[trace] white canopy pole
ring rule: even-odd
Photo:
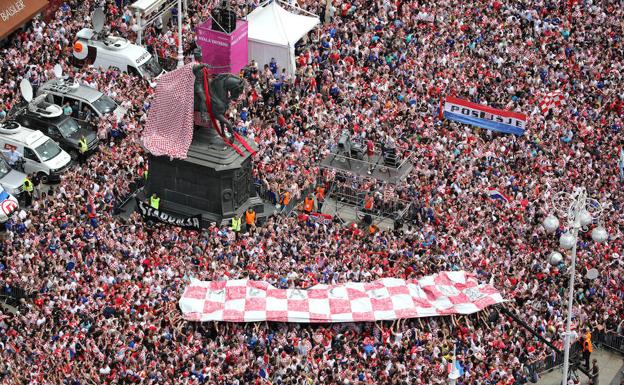
[[[178,22],[178,61],[177,68],[184,66],[183,42],[182,25],[183,10],[182,9],[182,0],[178,0],[178,10],[177,14]]]
[[[136,13],[138,29],[137,40],[138,45],[142,45],[142,35],[143,27],[141,24],[141,16],[140,12],[137,11]]]

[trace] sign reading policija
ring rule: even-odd
[[[137,210],[145,220],[152,220],[184,228],[197,230],[201,230],[201,215],[184,218],[180,218],[164,212],[154,208],[137,198],[136,200],[137,206]]]

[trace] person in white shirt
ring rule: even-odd
[[[22,154],[12,147],[10,150],[3,150],[3,152],[7,161],[11,167],[16,167],[21,159],[22,159]]]

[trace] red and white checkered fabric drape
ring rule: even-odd
[[[189,63],[183,67],[165,74],[159,79],[154,99],[149,110],[147,122],[143,135],[143,144],[152,154],[158,156],[165,155],[172,158],[185,159],[193,138],[194,114],[194,85],[195,77],[193,73],[193,63]]]
[[[560,105],[564,98],[563,92],[559,91],[553,91],[546,94],[539,104],[541,112],[545,115],[549,109],[557,107]]]
[[[479,285],[475,277],[463,271],[456,271],[427,276],[419,280],[409,280],[385,278],[369,283],[350,282],[338,285],[317,285],[307,289],[278,289],[266,282],[246,280],[210,281],[193,281],[185,290],[179,302],[184,318],[190,321],[203,321],[253,322],[266,321],[312,323],[372,321],[474,313],[494,304],[505,302],[500,293],[490,284]]]

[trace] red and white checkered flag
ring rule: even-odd
[[[488,284],[479,284],[474,276],[463,271],[451,271],[424,277],[418,280],[407,280],[392,278],[383,278],[373,282],[349,282],[338,285],[319,284],[307,289],[279,289],[266,282],[242,279],[222,281],[193,281],[186,288],[179,302],[184,318],[190,321],[258,322],[263,321],[311,323],[346,322],[363,322],[474,313],[492,305],[505,301],[496,288]]]
[[[543,99],[539,103],[540,109],[544,115],[547,113],[549,109],[554,108],[559,106],[564,99],[564,95],[561,91],[557,90],[558,91],[553,91],[546,94]]]
[[[194,114],[194,85],[195,77],[193,73],[193,62],[166,74],[159,79],[154,99],[149,109],[147,123],[143,135],[143,144],[153,155],[160,156],[165,155],[172,158],[185,159],[193,138]]]
[[[534,49],[530,49],[526,51],[525,56],[527,62],[531,63],[535,62],[538,58],[538,56],[535,50]]]

